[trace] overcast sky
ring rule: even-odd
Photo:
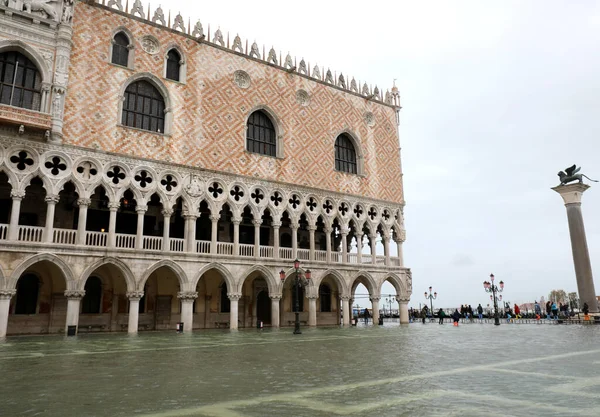
[[[576,162],[589,177],[600,179],[600,2],[594,1],[383,1],[248,1],[206,2],[175,0],[162,5],[202,23],[223,31],[282,51],[331,69],[387,89],[396,78],[402,101],[400,135],[406,204],[405,264],[413,270],[413,296],[410,303],[417,308],[430,284],[439,294],[436,306],[455,307],[461,303],[486,304],[490,301],[481,284],[492,273],[506,283],[504,298],[514,303],[532,301],[554,289],[577,291],[571,254],[566,213],[561,197],[549,188],[558,184],[557,172]],[[600,183],[584,194],[583,211],[597,292],[600,287]]]

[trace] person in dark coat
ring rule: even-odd
[[[583,311],[584,315],[588,315],[589,313],[589,307],[587,303],[584,303],[582,311]]]
[[[438,312],[439,322],[439,324],[443,324],[443,319],[444,321],[445,314],[442,308],[440,308]]]
[[[369,311],[366,307],[364,310],[363,317],[364,315],[364,320],[365,324],[368,324],[368,322],[370,315]]]
[[[458,310],[457,308],[454,313],[452,315],[453,320],[454,324],[454,326],[458,326],[459,320],[460,322],[461,315]]]

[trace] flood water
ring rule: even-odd
[[[125,334],[83,335],[69,338],[58,336],[14,337],[0,343],[0,416],[257,416],[463,416],[516,416],[529,415],[560,416],[597,416],[600,408],[600,326],[556,325],[513,325],[467,324],[458,326],[416,323],[403,327],[390,323],[381,328],[368,327],[303,329],[303,335],[292,335],[292,329],[228,331],[201,331],[184,335],[173,332],[142,333],[133,337]]]

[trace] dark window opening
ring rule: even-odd
[[[166,78],[172,80],[176,81],[180,81],[181,57],[177,51],[172,49],[167,53],[166,74]]]
[[[41,100],[41,76],[35,64],[22,54],[15,51],[0,53],[0,103],[13,106],[39,111]]]
[[[120,32],[114,36],[113,41],[112,57],[111,61],[113,64],[120,65],[126,67],[128,66],[129,52],[129,39],[124,33]]]
[[[158,89],[148,82],[142,80],[130,84],[125,91],[125,96],[123,104],[122,121],[123,125],[154,132],[164,132],[164,125],[165,103],[163,98]]]
[[[256,111],[250,115],[247,125],[247,149],[249,152],[261,154],[269,156],[276,156],[276,133],[273,124],[267,115],[261,111]]]
[[[349,137],[345,134],[341,134],[336,140],[335,145],[335,170],[355,174],[357,173],[357,169],[356,152],[353,144]]]

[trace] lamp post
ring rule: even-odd
[[[297,258],[294,262],[294,268],[296,273],[293,285],[294,285],[295,297],[294,309],[295,315],[295,323],[294,330],[293,334],[301,334],[300,328],[299,313],[299,287],[308,285],[308,283],[311,278],[311,270],[306,270],[303,277],[300,268],[300,262]],[[281,270],[280,273],[280,278],[283,284],[286,277],[285,271]]]
[[[430,285],[429,289],[429,293],[425,292],[425,298],[430,300],[431,309],[430,311],[433,318],[433,311],[432,300],[437,298],[437,292],[434,292],[432,295],[432,288]]]
[[[500,322],[498,312],[498,301],[502,301],[502,295],[496,295],[504,290],[504,283],[502,280],[499,282],[499,286],[495,285],[494,282],[495,278],[493,274],[490,275],[491,282],[487,281],[483,281],[484,288],[486,292],[491,293],[490,298],[494,304],[495,325],[500,325]]]
[[[392,307],[393,302],[396,302],[395,297],[394,297],[390,295],[385,299],[389,306],[389,310],[390,318],[393,318]]]

